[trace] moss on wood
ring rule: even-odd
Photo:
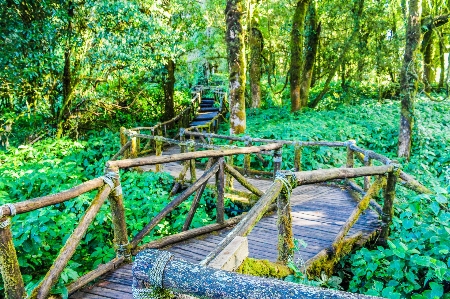
[[[235,271],[239,273],[256,276],[263,277],[277,278],[281,279],[293,273],[291,269],[284,265],[278,263],[274,263],[267,260],[260,260],[252,258],[246,258],[239,268]]]

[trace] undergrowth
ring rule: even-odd
[[[313,111],[308,109],[291,115],[287,107],[274,107],[264,110],[248,110],[247,134],[253,137],[304,141],[313,140],[344,141],[354,139],[360,147],[378,152],[402,163],[404,171],[414,176],[421,182],[434,191],[434,195],[418,195],[397,185],[397,195],[395,203],[395,214],[388,248],[378,247],[370,249],[362,249],[343,259],[337,275],[344,279],[347,290],[362,293],[390,298],[449,298],[450,286],[450,214],[448,201],[450,197],[450,103],[446,102],[437,103],[421,99],[416,105],[416,118],[411,162],[396,158],[399,121],[399,101],[381,103],[373,101],[355,105],[340,105],[335,110]],[[345,149],[333,149],[322,147],[310,147],[303,150],[302,163],[303,170],[339,167],[345,165],[346,156]],[[293,146],[283,149],[283,169],[293,168]],[[256,158],[252,163],[257,164]]]

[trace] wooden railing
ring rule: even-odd
[[[91,180],[66,191],[51,195],[21,202],[8,204],[0,207],[0,238],[2,246],[0,246],[0,266],[6,294],[6,298],[25,298],[25,293],[23,280],[20,271],[16,251],[14,247],[11,233],[12,217],[45,207],[62,203],[75,198],[80,195],[98,189],[97,194],[73,231],[40,284],[32,292],[30,298],[46,299],[57,282],[62,272],[74,254],[77,247],[103,204],[109,198],[111,218],[114,230],[114,245],[116,252],[116,258],[81,277],[76,281],[67,286],[68,292],[72,293],[101,275],[115,268],[122,263],[131,261],[131,256],[143,248],[159,248],[171,243],[226,227],[237,223],[241,218],[240,216],[226,220],[224,214],[224,174],[225,168],[224,157],[241,154],[256,153],[262,154],[281,148],[280,144],[268,144],[258,147],[232,148],[183,153],[169,156],[158,156],[120,160],[111,160],[107,162],[104,176]],[[208,168],[203,175],[188,188],[178,195],[164,208],[138,233],[130,241],[125,216],[124,201],[119,173],[119,169],[150,165],[160,165],[164,163],[179,161],[189,161],[197,158],[209,158]],[[195,192],[197,192],[181,233],[146,244],[140,245],[142,241],[160,221]],[[198,202],[209,179],[216,176],[217,193],[216,206],[216,219],[217,223],[197,229],[189,230],[192,219],[198,206]],[[118,157],[124,152],[122,148],[114,157]]]

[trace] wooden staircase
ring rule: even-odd
[[[217,116],[220,111],[220,108],[214,106],[215,102],[214,98],[208,98],[204,97],[201,99],[199,112],[197,115],[189,125],[189,127],[202,125],[206,124],[210,121],[216,116]]]

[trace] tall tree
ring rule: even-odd
[[[417,92],[418,80],[417,70],[416,66],[417,60],[416,58],[421,39],[421,17],[422,9],[421,0],[409,0],[409,11],[406,35],[406,41],[404,57],[400,77],[401,116],[400,123],[400,127],[398,147],[398,156],[409,159],[411,154],[412,130],[414,122],[414,100]]]
[[[316,4],[314,0],[309,3],[308,9],[307,18],[306,16],[307,23],[305,31],[306,41],[305,39],[304,56],[304,64],[302,70],[300,85],[300,107],[307,107],[311,83],[314,67],[315,60],[318,47],[319,38],[321,29],[320,23],[318,24],[317,19]]]
[[[254,7],[253,12],[251,15],[250,34],[249,40],[250,50],[250,57],[249,70],[251,90],[252,97],[251,100],[251,104],[252,108],[259,108],[261,103],[261,88],[260,84],[262,71],[262,54],[264,43],[262,34],[259,28],[258,12],[259,0],[250,7]]]
[[[246,80],[245,63],[245,56],[244,33],[242,25],[243,1],[241,0],[228,0],[225,12],[226,20],[226,37],[229,73],[230,95],[230,134],[237,134],[244,133],[246,128],[245,95],[245,84]]]
[[[291,53],[290,72],[290,85],[291,107],[291,112],[297,111],[301,108],[300,93],[300,84],[301,78],[302,60],[303,36],[304,24],[306,13],[307,8],[309,0],[299,0],[297,3],[292,23],[291,38],[290,49]]]

